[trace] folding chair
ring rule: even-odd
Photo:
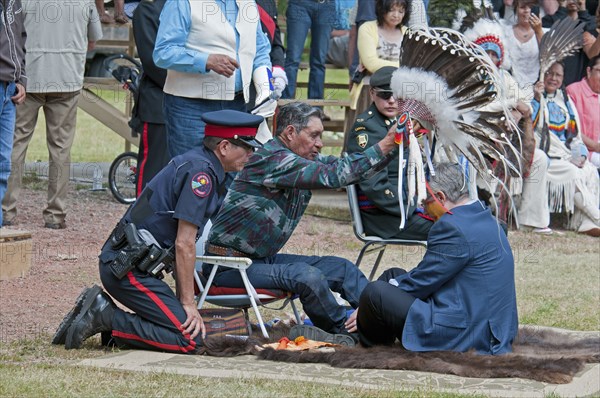
[[[362,248],[356,261],[356,266],[359,267],[364,255],[369,253],[378,252],[377,258],[369,275],[369,281],[373,279],[388,244],[409,246],[416,245],[427,247],[427,242],[418,240],[386,239],[376,236],[367,236],[364,231],[359,207],[357,191],[355,185],[350,185],[346,187],[353,226],[354,233],[357,238],[364,243]]]
[[[248,309],[252,307],[256,316],[260,328],[262,333],[265,338],[269,337],[263,320],[258,307],[279,300],[285,300],[280,309],[284,307],[289,303],[293,310],[297,323],[301,325],[301,318],[293,300],[295,297],[291,292],[275,289],[255,289],[249,280],[246,272],[247,268],[251,266],[253,260],[244,257],[202,256],[196,256],[197,261],[213,264],[211,272],[207,279],[198,269],[194,274],[195,280],[200,296],[198,303],[198,311],[202,308],[205,302],[224,307],[243,309],[247,321],[248,319]],[[219,267],[224,267],[238,270],[244,284],[244,288],[217,287],[213,285],[214,278]]]

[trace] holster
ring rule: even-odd
[[[164,277],[164,272],[172,272],[174,259],[173,252],[173,247],[167,249],[163,249],[154,244],[147,245],[139,236],[135,224],[131,223],[125,223],[122,225],[117,225],[111,237],[111,245],[114,250],[118,250],[117,256],[110,265],[111,270],[117,279],[121,279],[134,268],[160,279]]]

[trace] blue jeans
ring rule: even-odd
[[[368,281],[362,272],[351,262],[342,258],[331,256],[308,256],[288,254],[278,254],[267,258],[253,259],[253,264],[247,269],[247,274],[250,281],[255,288],[280,289],[298,294],[304,310],[315,326],[331,333],[337,333],[345,330],[346,309],[338,304],[331,291],[338,292],[355,309],[358,305],[360,296]],[[243,287],[243,283],[237,270],[225,270],[217,273],[214,282],[217,286]],[[206,263],[203,270],[204,275],[208,275],[212,266]]]
[[[246,112],[246,107],[243,95],[238,95],[232,101],[220,100],[211,100],[188,98],[165,94],[164,99],[163,109],[165,120],[168,143],[168,147],[171,158],[184,153],[195,147],[201,146],[203,141],[205,124],[201,118],[202,114],[206,112],[228,109]]]
[[[13,144],[14,132],[16,116],[16,107],[11,98],[15,93],[17,85],[13,82],[9,83],[0,81],[0,203],[3,199],[7,190],[8,180],[11,169],[11,155]],[[2,212],[0,212],[0,227],[3,221],[2,216]]]
[[[334,0],[289,0],[286,13],[287,23],[287,47],[285,65],[285,69],[289,82],[283,93],[282,98],[295,98],[296,84],[298,70],[309,28],[311,32],[311,42],[309,60],[310,71],[309,75],[308,94],[308,99],[319,99],[324,98],[325,66],[331,31],[336,18]]]

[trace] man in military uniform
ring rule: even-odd
[[[364,230],[367,234],[385,238],[426,240],[433,222],[413,205],[409,206],[404,230],[400,230],[401,212],[397,195],[398,191],[398,181],[399,161],[396,157],[384,171],[367,180],[361,181],[358,185],[358,198]],[[398,103],[391,90],[390,85],[392,74],[396,69],[395,67],[382,67],[371,76],[371,85],[370,94],[373,102],[366,112],[359,115],[348,136],[347,150],[349,153],[366,151],[389,133],[390,129],[395,130],[396,120],[398,113]],[[408,159],[408,147],[404,147],[404,159]],[[407,181],[406,175],[407,165],[403,166],[404,177],[403,181]],[[405,186],[403,198],[407,198],[407,191]]]
[[[232,184],[210,232],[206,252],[211,255],[242,256],[253,259],[253,263],[246,272],[253,286],[263,288],[277,288],[298,294],[305,311],[313,323],[324,331],[314,328],[308,330],[295,328],[290,332],[292,338],[301,333],[308,338],[353,345],[353,339],[345,333],[346,309],[338,304],[330,290],[337,292],[355,308],[361,293],[368,281],[356,265],[345,259],[332,256],[311,256],[279,253],[297,226],[311,198],[311,189],[337,188],[352,184],[369,177],[385,167],[398,153],[392,132],[363,152],[343,158],[321,155],[323,126],[321,110],[302,103],[296,102],[280,107],[277,119],[275,137],[256,152]],[[214,281],[219,286],[243,287],[243,283],[237,271],[219,270]],[[203,272],[208,273],[212,266],[205,263]]]
[[[193,353],[202,342],[205,332],[203,321],[197,310],[194,295],[195,244],[198,232],[203,230],[205,224],[219,209],[225,195],[224,181],[226,172],[239,171],[259,144],[254,138],[263,117],[230,110],[205,113],[202,118],[207,123],[203,145],[175,158],[147,184],[138,200],[128,210],[104,245],[100,254],[100,278],[109,294],[135,313],[130,313],[117,308],[109,297],[97,286],[84,290],[73,309],[64,319],[54,336],[53,343],[62,344],[68,349],[81,347],[84,340],[102,331],[104,342],[112,338],[116,344],[137,348],[182,353]],[[167,248],[174,256],[177,295],[162,279],[163,267],[168,268],[171,262],[167,255],[164,262],[158,262]]]

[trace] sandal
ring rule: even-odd
[[[129,22],[129,18],[123,13],[118,13],[120,14],[115,14],[115,18],[114,19],[117,24],[125,24]]]
[[[115,22],[115,21],[111,15],[105,12],[105,13],[100,14],[100,22],[103,24],[110,24]]]

